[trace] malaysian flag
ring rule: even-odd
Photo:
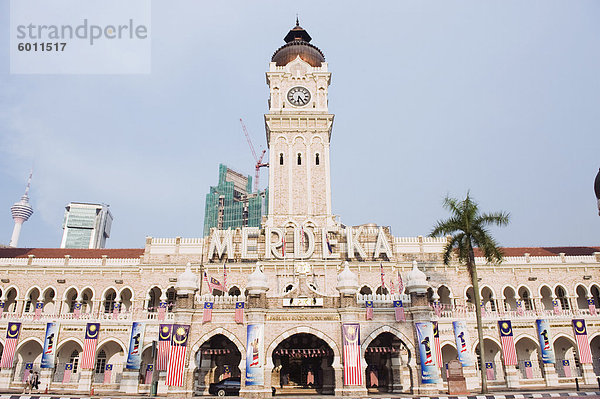
[[[329,254],[332,254],[332,247],[329,240],[329,235],[330,234],[326,233],[326,242],[327,248],[329,252]]]
[[[357,385],[361,386],[363,382],[360,347],[360,328],[359,324],[343,324],[342,327],[343,337],[344,385]]]
[[[119,315],[120,307],[120,303],[116,302],[113,305],[113,314],[112,316],[113,320],[117,320]]]
[[[75,319],[79,319],[81,312],[82,304],[79,302],[75,302],[73,309],[73,314]]]
[[[566,359],[562,361],[563,371],[564,373],[566,378],[570,378],[571,376],[571,369],[569,360],[566,360]]]
[[[488,380],[495,380],[495,373],[494,369],[493,364],[494,363],[488,362],[485,363],[486,367],[486,376]]]
[[[204,303],[203,314],[203,323],[206,322],[210,322],[212,319],[213,302],[206,302]]]
[[[167,386],[183,386],[184,374],[184,366],[190,325],[184,325],[174,324],[173,329],[167,372],[166,383]]]
[[[395,300],[394,299],[393,304],[395,311],[395,318],[396,322],[405,321],[406,321],[405,316],[403,305],[403,302],[400,300]]]
[[[573,319],[572,322],[573,326],[578,349],[579,357],[581,364],[593,364],[592,356],[588,339],[586,327],[584,319]]]
[[[0,301],[0,319],[2,316],[3,310],[4,312],[5,303],[4,301]]]
[[[404,287],[404,285],[403,280],[401,275],[400,270],[397,271],[398,283],[398,293],[399,295],[403,293]]]
[[[531,379],[533,378],[532,363],[531,361],[524,361],[525,372],[526,376],[527,379]]]
[[[96,348],[97,344],[100,325],[99,323],[87,323],[85,334],[84,346],[83,351],[81,362],[81,369],[94,369]]]
[[[438,326],[438,322],[436,321],[432,321],[433,327],[433,331],[434,343],[436,355],[436,359],[438,367],[442,367],[443,365],[442,352],[441,353],[440,339]]]
[[[21,323],[9,322],[8,324],[5,343],[4,348],[0,362],[0,368],[5,369],[5,368],[9,369],[13,367],[13,363],[14,359],[15,351],[19,338],[20,331],[21,327]]]
[[[224,365],[223,368],[223,374],[221,375],[221,379],[223,379],[231,377],[231,371],[229,366],[228,365]]]
[[[113,365],[111,364],[106,364],[105,368],[103,384],[111,384]]]
[[[385,275],[382,263],[380,261],[380,270],[381,280],[382,294],[386,293],[385,292],[385,287],[386,289],[385,282]]]
[[[587,299],[589,311],[591,315],[596,315],[596,309],[595,302],[593,298],[588,298],[590,299]]]
[[[212,293],[213,289],[208,278],[206,271],[204,271],[204,280],[208,287],[209,293]]]
[[[160,324],[159,329],[158,351],[157,352],[156,366],[157,371],[166,371],[168,366],[169,354],[171,344],[171,340],[172,324]]]
[[[224,262],[223,265],[223,292],[226,292],[227,290],[227,269],[226,262]]]
[[[22,382],[26,382],[28,378],[32,372],[33,368],[33,363],[26,363],[25,370],[23,377]]]
[[[215,289],[220,291],[225,292],[225,288],[224,287],[218,280],[213,277],[211,277],[210,280],[210,284],[212,288],[212,290],[216,290]]]
[[[235,322],[239,324],[243,324],[244,322],[244,313],[245,303],[243,302],[236,302],[235,311]]]
[[[35,311],[34,315],[33,320],[39,320],[41,317],[42,311],[44,306],[43,302],[37,302],[35,307]]]
[[[144,383],[146,384],[150,384],[152,383],[153,369],[154,369],[153,364],[148,364],[146,368],[146,371]]]
[[[393,295],[395,294],[395,284],[392,278],[390,281],[390,294]]]
[[[373,318],[373,301],[367,300],[366,302],[365,300],[366,312],[366,320],[372,320]]]
[[[71,363],[69,363],[65,365],[65,366],[62,383],[64,384],[66,383],[70,383],[72,373],[73,369],[73,364]]]
[[[524,311],[522,302],[521,300],[517,300],[516,304],[517,306],[517,313],[519,316],[523,316],[524,315]]]
[[[481,300],[480,305],[481,313],[482,317],[486,317],[486,309],[485,305],[484,300]]]
[[[163,301],[160,301],[158,309],[158,320],[160,321],[164,321],[166,313],[167,307],[167,302]]]
[[[561,313],[561,309],[560,302],[556,299],[552,301],[554,314],[558,314],[557,315]]]
[[[515,346],[513,336],[512,326],[510,320],[498,320],[502,350],[505,365],[517,365],[517,358]]]

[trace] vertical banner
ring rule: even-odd
[[[527,379],[532,379],[533,377],[532,362],[530,361],[524,361],[524,364],[526,376]]]
[[[145,328],[145,324],[141,322],[133,322],[132,327],[130,340],[129,347],[129,351],[127,360],[126,365],[126,369],[140,369],[141,365],[142,350]]]
[[[597,312],[596,311],[596,307],[595,302],[593,298],[587,298],[588,308],[591,315],[595,316]]]
[[[85,334],[84,346],[83,351],[81,363],[81,369],[94,369],[96,348],[99,335],[100,323],[87,323]]]
[[[153,364],[148,364],[146,368],[146,372],[144,382],[146,384],[152,384],[153,370],[154,369]]]
[[[63,378],[62,382],[63,384],[70,383],[71,379],[72,372],[73,368],[73,363],[67,363],[65,366],[64,375],[63,373]]]
[[[164,321],[167,309],[167,302],[163,301],[160,301],[158,309],[158,320],[160,321]]]
[[[586,329],[585,320],[581,319],[573,319],[572,322],[579,355],[580,363],[585,364],[593,364],[592,356]]]
[[[244,324],[244,314],[245,302],[238,301],[237,303],[236,301],[235,312],[235,322],[238,324]]]
[[[113,365],[111,364],[106,364],[105,368],[103,384],[110,384],[112,379],[112,375]]]
[[[395,311],[395,321],[398,322],[402,321],[402,322],[406,321],[405,316],[405,314],[403,306],[403,302],[400,300],[395,300],[394,299],[393,304]]]
[[[363,376],[361,364],[360,333],[360,324],[342,324],[343,346],[344,385],[363,385]]]
[[[492,362],[487,362],[485,363],[486,369],[486,373],[487,379],[491,381],[495,380],[495,372],[494,367]]]
[[[22,382],[26,382],[30,375],[31,375],[33,368],[33,363],[26,363],[24,375],[23,374]]]
[[[118,318],[120,311],[120,305],[122,305],[118,302],[115,302],[113,305],[113,312],[112,319],[114,320],[118,320]]]
[[[187,346],[188,342],[190,325],[175,324],[173,325],[170,351],[169,356],[169,360],[167,369],[166,386],[177,386],[182,387],[184,380],[184,369]]]
[[[246,365],[246,385],[255,385],[260,386],[264,384],[264,374],[262,357],[264,349],[264,324],[249,324],[247,327],[247,342]]]
[[[47,325],[42,356],[40,368],[54,368],[56,351],[56,343],[58,339],[59,328],[59,324],[55,322],[48,322]]]
[[[500,320],[498,322],[502,349],[502,353],[505,365],[517,365],[517,359],[516,350],[514,342],[512,326],[511,321],[507,320]]]
[[[442,352],[441,353],[440,339],[439,334],[438,323],[437,321],[433,321],[433,329],[434,343],[436,355],[436,359],[438,367],[442,367],[443,365]]]
[[[549,333],[550,327],[548,319],[537,319],[536,322],[540,347],[541,348],[542,362],[546,364],[555,364],[555,355],[551,343],[551,338]]]
[[[82,305],[78,300],[74,305],[73,310],[73,314],[75,319],[79,319],[80,318]]]
[[[562,363],[564,375],[567,378],[571,378],[571,369],[569,360],[566,359],[562,361]]]
[[[0,362],[0,368],[12,368],[13,366],[15,351],[19,338],[20,331],[21,327],[21,323],[9,322],[7,328],[6,339],[4,348]]]
[[[434,339],[433,334],[433,324],[430,322],[416,322],[415,326],[417,333],[417,337],[419,345],[419,350],[421,362],[421,369],[422,383],[426,384],[433,383],[437,383],[438,381],[436,369],[436,363],[432,348]]]
[[[557,315],[561,313],[561,307],[559,301],[557,299],[553,299],[552,302],[553,306],[554,314],[558,314]]]
[[[159,324],[159,334],[157,356],[156,362],[157,364],[156,371],[166,371],[168,364],[171,342],[172,324]]]
[[[453,324],[455,338],[458,356],[458,359],[461,363],[463,367],[468,367],[474,365],[473,358],[469,351],[470,340],[468,331],[466,325],[466,321],[454,321]]]
[[[366,314],[366,320],[372,320],[373,318],[373,308],[374,306],[373,301],[369,300],[367,300],[366,302],[365,300]]]
[[[44,307],[44,303],[42,302],[37,302],[35,306],[35,311],[34,315],[33,320],[39,320],[41,317],[42,312]]]
[[[204,302],[203,313],[203,323],[208,322],[210,322],[212,319],[213,302]]]

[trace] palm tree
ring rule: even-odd
[[[510,214],[505,212],[487,213],[480,213],[478,205],[467,192],[465,200],[461,201],[446,196],[443,206],[452,213],[450,219],[438,221],[430,234],[431,237],[442,236],[449,236],[445,247],[443,260],[446,265],[450,262],[452,255],[456,253],[459,261],[467,266],[473,286],[479,345],[480,361],[481,387],[483,395],[487,393],[487,378],[485,370],[485,354],[481,315],[479,286],[473,248],[478,247],[488,262],[500,262],[503,255],[501,249],[489,232],[488,227],[492,225],[503,226],[508,225]]]

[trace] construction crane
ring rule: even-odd
[[[267,150],[263,149],[260,157],[258,157],[255,150],[249,135],[246,127],[241,118],[240,117],[240,122],[244,133],[253,156],[256,162],[255,169],[254,192],[258,192],[259,184],[260,168],[265,167],[269,167],[268,163],[262,163],[266,151]]]

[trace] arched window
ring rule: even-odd
[[[360,292],[360,294],[365,295],[373,294],[371,288],[365,285],[366,286],[361,287]]]
[[[297,164],[300,165],[302,164],[301,157],[301,153],[298,153],[297,156]]]
[[[76,350],[74,350],[71,354],[69,358],[69,363],[72,363],[73,365],[72,373],[77,373],[78,368],[79,356],[79,352]]]
[[[96,364],[96,368],[95,370],[96,374],[100,374],[105,372],[105,369],[107,358],[106,354],[104,350],[100,350],[97,356]]]
[[[115,304],[116,294],[113,290],[112,292],[106,294],[104,305],[104,313],[108,313],[112,312]]]
[[[279,164],[282,165],[284,164],[284,160],[283,153],[280,153],[279,156]]]
[[[241,294],[241,292],[239,288],[235,286],[234,286],[230,288],[228,294],[230,296],[240,296]]]
[[[315,156],[315,164],[318,165],[320,164],[320,160],[319,153],[316,153]]]

